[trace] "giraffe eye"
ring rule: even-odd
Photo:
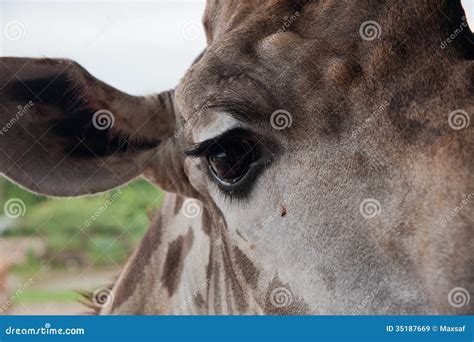
[[[217,181],[224,185],[235,185],[241,182],[249,172],[253,163],[258,160],[258,146],[249,139],[241,137],[229,137],[229,138],[217,141],[207,155],[207,160],[211,173]]]
[[[274,158],[273,150],[278,151],[278,145],[263,137],[243,129],[238,128],[229,131],[215,138],[205,141],[191,148],[184,151],[186,156],[194,158],[201,158],[208,166],[208,176],[213,179],[225,196],[231,196],[234,198],[244,198],[249,194],[258,176],[271,162]]]

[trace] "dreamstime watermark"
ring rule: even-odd
[[[10,326],[4,330],[7,336],[12,335],[50,335],[85,335],[85,328],[53,328],[50,323],[45,323],[43,327],[29,328],[17,328]]]
[[[458,206],[457,206],[452,210],[450,212],[443,220],[441,224],[442,227],[445,227],[453,218],[457,216],[460,211],[464,209],[464,207],[468,205],[473,199],[474,201],[474,193],[470,193],[460,202]]]
[[[182,208],[182,212],[185,217],[190,219],[195,218],[201,215],[203,210],[202,203],[199,201],[195,199],[186,199],[183,204]]]
[[[285,32],[289,30],[289,29],[297,20],[300,16],[300,12],[299,11],[295,11],[293,15],[289,16],[285,16],[283,19],[283,23],[279,29],[276,33],[276,34],[280,34]]]
[[[470,295],[466,288],[460,287],[456,287],[452,289],[451,289],[448,294],[448,302],[452,307],[456,308],[460,308],[469,304],[470,300]]]
[[[17,198],[12,198],[6,201],[4,205],[4,215],[8,217],[8,218],[15,219],[24,216],[26,212],[26,205],[21,199]]]
[[[97,289],[92,293],[92,297],[91,299],[93,304],[97,307],[102,308],[107,307],[113,304],[115,297],[113,291],[109,288],[105,287],[101,287]]]
[[[448,119],[448,123],[450,127],[454,130],[460,130],[468,128],[470,124],[470,116],[466,111],[458,109],[449,113]]]
[[[185,23],[182,27],[182,35],[184,39],[189,41],[196,40],[202,36],[204,32],[202,26],[200,22],[193,21]]]
[[[92,120],[93,126],[98,130],[104,130],[109,129],[113,126],[115,122],[115,118],[113,113],[110,111],[105,109],[101,109],[94,113]]]
[[[382,281],[374,287],[371,291],[362,301],[359,305],[351,310],[351,314],[353,315],[357,315],[369,305],[375,298],[388,284],[384,281]]]
[[[10,21],[5,25],[4,30],[4,34],[5,38],[9,40],[14,41],[18,40],[22,38],[26,35],[26,29],[23,23],[22,23],[18,21]]]
[[[363,124],[355,129],[352,133],[352,137],[355,138],[364,130],[371,126],[378,117],[385,112],[386,108],[390,105],[388,101],[384,101],[381,105],[377,106],[375,106],[373,111],[369,117],[365,120]]]
[[[379,23],[373,20],[369,20],[362,23],[359,28],[359,34],[362,39],[366,41],[373,41],[380,38],[382,34],[382,29]]]
[[[185,131],[188,127],[192,127],[194,125],[198,118],[202,116],[209,108],[209,101],[207,101],[204,105],[187,120],[179,129],[175,131],[174,136],[175,138],[179,138]]]
[[[375,199],[371,198],[367,199],[364,199],[361,203],[359,207],[360,214],[365,218],[367,219],[371,219],[377,217],[381,212],[381,205],[379,201]]]
[[[14,294],[9,297],[4,304],[3,302],[0,308],[0,313],[5,313],[25,292],[34,282],[32,278],[29,278],[27,281],[20,285],[18,287],[14,293]]]
[[[91,217],[86,220],[84,226],[88,227],[100,217],[114,201],[118,199],[122,194],[122,191],[123,190],[119,189],[111,195],[103,204]]]
[[[449,44],[451,44],[458,36],[462,34],[464,30],[468,28],[468,24],[467,20],[465,16],[463,16],[462,19],[461,23],[458,28],[455,29],[453,33],[451,33],[449,37],[440,44],[440,48],[443,50],[447,48]]]
[[[291,291],[287,288],[283,286],[280,286],[273,289],[270,294],[270,304],[276,308],[284,308],[289,306],[292,305],[293,301],[293,295]]]
[[[9,129],[15,125],[26,113],[30,111],[35,104],[33,101],[29,101],[28,103],[23,106],[19,105],[18,107],[17,105],[17,111],[13,117],[0,129],[0,135],[2,136],[7,133]]]
[[[271,114],[270,121],[272,127],[276,130],[284,130],[291,127],[293,122],[293,119],[291,113],[285,110],[281,109],[279,109]]]

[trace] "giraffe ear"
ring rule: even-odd
[[[0,58],[0,172],[14,181],[35,192],[55,196],[74,196],[104,191],[123,184],[140,175],[157,154],[159,143],[173,135],[175,121],[172,91],[149,97],[135,97],[121,92],[96,79],[75,62],[65,60],[10,58]]]

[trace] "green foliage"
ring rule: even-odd
[[[149,218],[146,211],[154,211],[162,204],[163,192],[141,179],[128,185],[101,195],[68,199],[54,199],[34,195],[3,179],[0,179],[0,204],[3,210],[3,205],[9,198],[19,198],[26,204],[26,210],[25,215],[12,221],[11,226],[5,231],[2,236],[28,237],[33,236],[42,238],[46,243],[46,252],[41,257],[39,264],[60,267],[71,265],[100,265],[123,262],[129,255],[149,225]],[[26,259],[30,267],[37,268],[38,260],[29,255]]]
[[[17,306],[19,304],[27,305],[29,304],[50,302],[61,303],[77,303],[82,299],[80,294],[74,291],[70,290],[45,290],[29,289],[20,296],[16,302]]]

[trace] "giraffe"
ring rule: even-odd
[[[271,314],[293,315],[320,314],[474,314],[474,307],[469,295],[474,292],[473,129],[469,122],[473,112],[474,38],[468,26],[460,0],[380,1],[308,1],[270,0],[264,1],[208,0],[204,18],[207,46],[174,89],[146,97],[130,96],[98,80],[73,61],[3,57],[0,64],[0,125],[0,172],[31,191],[52,196],[80,196],[106,191],[141,176],[168,192],[161,209],[110,291],[112,299],[99,309],[99,314]]]

